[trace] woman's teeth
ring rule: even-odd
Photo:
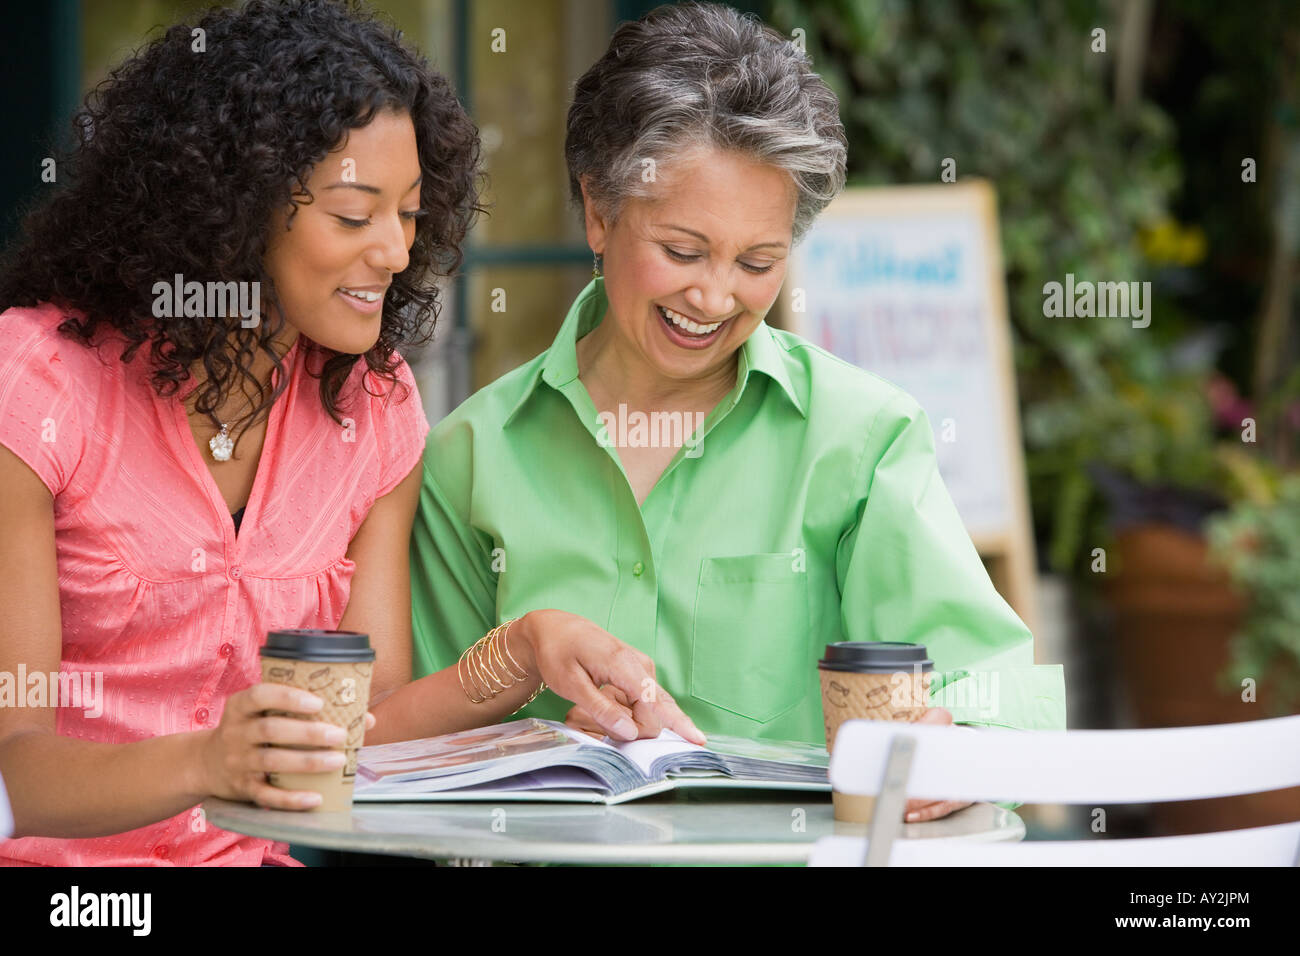
[[[705,325],[701,325],[665,307],[659,307],[664,316],[670,320],[676,326],[694,335],[708,335],[715,331],[721,326],[721,322]]]
[[[354,297],[360,300],[370,302],[377,301],[383,297],[381,293],[365,291],[356,291],[341,287],[339,290],[346,294]]]

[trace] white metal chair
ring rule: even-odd
[[[2,776],[0,776],[0,840],[12,836],[13,830],[13,821],[11,808]]]
[[[831,785],[842,793],[878,796],[866,837],[832,835],[818,840],[809,865],[1044,866],[1300,866],[1300,822],[1204,834],[1144,839],[989,843],[899,839],[904,803],[911,798],[1093,805],[1202,799],[1300,786],[1300,716],[1219,725],[1153,730],[1099,731],[1021,731],[986,729],[971,734],[959,728],[865,720],[850,721],[839,728],[830,768]]]

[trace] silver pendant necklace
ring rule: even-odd
[[[230,422],[221,422],[212,416],[214,421],[221,427],[219,433],[210,438],[208,443],[214,461],[223,462],[230,460],[233,452],[234,442],[229,434]],[[244,410],[251,406],[251,401],[245,401]]]
[[[221,431],[209,440],[209,445],[213,459],[219,462],[228,461],[231,457],[234,445],[233,441],[229,435],[229,423],[221,423]]]
[[[209,446],[213,460],[217,462],[225,462],[231,459],[234,447],[234,442],[229,433],[232,422],[223,422],[210,412],[208,416],[221,430],[209,439]],[[280,374],[280,369],[272,368],[270,384],[273,390]],[[240,413],[253,406],[254,399],[249,398],[245,392],[246,401]],[[238,421],[237,415],[232,421]]]

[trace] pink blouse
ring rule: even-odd
[[[181,395],[161,399],[148,383],[147,345],[127,364],[121,363],[121,341],[106,343],[97,351],[56,332],[64,313],[48,304],[0,313],[0,441],[30,466],[53,493],[63,640],[56,725],[59,735],[115,744],[218,726],[226,697],[261,680],[258,650],[271,628],[337,628],[347,605],[354,565],[345,552],[376,499],[392,490],[420,462],[428,426],[411,372],[403,361],[397,374],[410,390],[405,399],[371,376],[368,395],[360,388],[367,366],[358,361],[339,396],[341,426],[327,415],[297,342],[285,358],[289,386],[272,407],[260,461],[238,537],[225,502],[191,434]],[[228,832],[208,824],[197,806],[166,820],[112,836],[86,839],[28,838],[0,840],[0,865],[300,865],[288,855],[288,845]]]

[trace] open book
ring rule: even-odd
[[[355,802],[382,802],[487,800],[568,801],[614,804],[681,787],[735,787],[829,791],[828,756],[823,748],[803,743],[767,741],[712,735],[708,749],[691,743],[665,729],[658,738],[625,742],[596,739],[558,722],[530,718],[443,736],[363,747],[359,753],[354,796]]]

